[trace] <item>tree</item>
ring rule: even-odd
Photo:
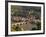
[[[22,9],[22,7],[18,6],[16,6],[12,5],[11,8],[11,15],[14,16],[19,16]]]

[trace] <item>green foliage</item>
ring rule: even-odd
[[[12,26],[11,27],[11,31],[16,31],[16,26],[14,25]]]
[[[15,16],[19,16],[22,8],[19,6],[13,6],[12,4],[11,9],[11,13],[12,11],[11,15]]]
[[[33,30],[38,30],[35,28],[35,27],[31,29]]]
[[[17,16],[21,15],[20,14],[19,12],[16,12],[12,15]]]
[[[20,29],[19,25],[15,26],[17,25],[13,25],[11,28],[11,31],[21,31],[21,27]]]
[[[17,26],[16,29],[16,31],[21,31],[21,28]]]
[[[40,30],[41,28],[41,22],[37,22],[37,29]]]

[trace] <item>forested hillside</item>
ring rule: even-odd
[[[19,31],[32,30],[40,30],[41,28],[41,7],[28,6],[21,6],[11,5],[11,31]]]

